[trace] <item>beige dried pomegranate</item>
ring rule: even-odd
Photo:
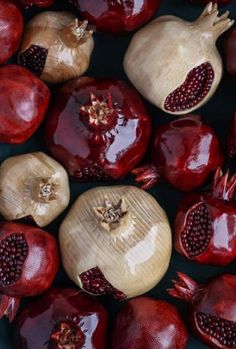
[[[166,16],[160,17],[152,22],[136,33],[132,40],[125,56],[124,65],[126,73],[133,84],[146,99],[167,113],[178,115],[190,113],[204,104],[212,97],[221,80],[223,68],[221,58],[215,44],[218,37],[232,26],[234,22],[228,18],[230,12],[226,12],[221,16],[217,16],[219,15],[217,4],[209,3],[199,18],[193,22],[189,22],[173,16]]]

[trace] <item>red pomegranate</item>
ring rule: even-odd
[[[12,322],[17,312],[21,298],[35,296],[45,292],[51,285],[59,268],[59,253],[57,243],[54,237],[39,228],[17,223],[3,223],[0,223],[0,318],[6,315]]]
[[[216,173],[212,188],[209,192],[192,193],[187,195],[180,206],[178,211],[175,223],[175,247],[177,251],[189,259],[201,264],[222,265],[226,265],[232,262],[236,257],[236,205],[233,199],[236,187],[236,175],[230,178],[228,172],[223,176],[222,172],[219,168]]]
[[[51,290],[41,298],[29,304],[24,308],[19,317],[16,325],[15,334],[15,341],[17,349],[102,349],[106,348],[107,315],[105,310],[99,302],[94,298],[78,290],[70,288],[56,288]]]
[[[236,157],[236,113],[235,111],[234,116],[232,122],[232,124],[230,128],[230,131],[228,139],[228,153],[229,157],[233,158]]]
[[[24,68],[16,65],[7,65],[0,68],[0,142],[20,144],[18,143],[23,143],[29,139],[39,126],[45,116],[50,100],[50,92],[47,86],[30,72]]]
[[[221,6],[225,6],[232,2],[232,0],[213,0],[212,2],[216,3]],[[210,0],[189,0],[190,3],[197,4],[205,5],[209,3],[210,2],[212,1]]]
[[[147,189],[155,185],[162,179],[166,180],[172,185],[178,189],[184,191],[190,191],[203,185],[211,173],[219,166],[223,164],[223,158],[218,140],[212,128],[202,122],[201,116],[196,115],[188,115],[190,116],[180,118],[158,128],[156,132],[152,153],[152,162],[132,171],[136,176],[137,183],[143,183],[142,188]]]
[[[37,6],[43,8],[45,8],[51,6],[54,2],[56,0],[20,0],[22,4],[25,7],[23,8],[28,8],[32,6]]]
[[[181,273],[178,273],[179,279],[178,281],[174,281],[174,288],[169,290],[169,294],[172,296],[183,300],[189,304],[189,316],[190,324],[193,330],[198,337],[212,348],[227,349],[236,349],[236,276],[227,274],[214,277],[202,284],[197,283],[189,277]]]
[[[119,179],[127,175],[142,158],[147,148],[149,141],[151,128],[150,119],[138,94],[124,82],[115,80],[106,80],[85,77],[75,79],[64,85],[59,92],[56,100],[49,113],[49,118],[45,130],[45,140],[52,154],[58,161],[62,163],[72,177],[80,181],[108,179],[108,178]]]
[[[151,299],[146,297],[141,297],[128,301],[118,315],[115,322],[111,349],[152,349],[156,348],[161,349],[182,349],[186,348],[188,336],[185,326],[176,308],[172,305],[164,301]]]
[[[5,63],[15,54],[19,47],[23,31],[23,17],[19,9],[16,5],[13,0],[0,0],[0,48],[1,46],[0,55],[0,65]]]
[[[91,1],[83,0],[69,0],[80,12],[84,18],[88,20],[91,24],[95,25],[98,30],[108,32],[117,32],[132,31],[138,28],[147,22],[156,12],[159,8],[160,4],[160,0],[89,0]]]

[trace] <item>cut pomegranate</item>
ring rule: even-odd
[[[48,50],[42,47],[35,45],[31,45],[30,48],[23,52],[24,53],[19,54],[18,60],[20,65],[26,68],[36,75],[36,76],[40,76],[42,73],[44,69],[48,53]]]

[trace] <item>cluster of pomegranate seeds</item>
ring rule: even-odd
[[[96,163],[91,166],[78,169],[74,172],[73,177],[77,180],[82,182],[93,181],[102,181],[109,180],[111,179]]]
[[[0,242],[0,280],[4,286],[8,286],[14,283],[20,278],[23,265],[28,253],[28,246],[22,234],[14,234],[7,237]]]
[[[77,325],[72,322],[68,321],[62,321],[54,326],[51,336],[50,341],[51,344],[55,343],[57,349],[70,348],[81,349],[84,347],[85,341],[85,336],[81,329]]]
[[[202,312],[196,314],[197,321],[198,325],[202,331],[214,338],[217,339],[220,344],[229,347],[235,347],[236,343],[236,322],[223,319],[219,317],[204,313],[200,313]]]
[[[172,112],[180,112],[194,107],[204,99],[209,92],[211,88],[214,78],[214,71],[210,63],[206,62],[195,68],[191,70],[188,74],[186,79],[184,83],[169,95],[166,99],[164,106],[165,109]]]
[[[19,62],[20,65],[29,70],[34,74],[39,77],[43,72],[45,66],[48,53],[48,50],[44,48],[37,45],[31,45],[28,49],[20,54],[18,58]]]
[[[210,242],[212,235],[212,225],[210,216],[207,207],[204,203],[201,203],[188,214],[186,226],[181,238],[182,243],[189,256],[193,258],[202,253],[203,253],[208,246]]]
[[[126,295],[115,288],[106,280],[103,274],[99,268],[95,267],[79,275],[83,286],[83,289],[94,295],[112,295],[115,299],[120,300],[127,299]]]

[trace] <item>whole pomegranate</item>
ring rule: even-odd
[[[24,68],[16,65],[7,65],[0,68],[0,142],[20,144],[18,143],[23,143],[29,139],[39,126],[45,116],[50,100],[50,92],[47,86],[30,72]]]
[[[59,252],[55,238],[46,232],[38,228],[16,223],[3,223],[0,223],[0,317],[6,315],[12,322],[17,312],[21,298],[35,296],[45,292],[51,285],[59,268]]]
[[[221,6],[225,6],[232,2],[232,0],[213,0],[212,2],[216,3]],[[190,3],[195,4],[199,4],[204,5],[208,4],[211,0],[188,0]]]
[[[198,337],[212,348],[227,349],[236,349],[236,276],[234,275],[224,274],[210,279],[203,284],[199,284],[187,276],[178,272],[179,280],[174,282],[174,288],[169,290],[169,294],[172,296],[183,300],[189,304],[189,316],[190,324],[193,330]]]
[[[1,46],[0,55],[0,65],[6,63],[16,52],[19,47],[23,31],[23,17],[20,10],[14,2],[13,0],[0,0],[0,48]]]
[[[205,183],[210,174],[219,166],[223,163],[223,158],[218,140],[212,128],[202,122],[201,116],[195,115],[188,115],[190,116],[180,118],[158,128],[156,132],[152,152],[152,163],[131,171],[137,176],[136,181],[143,184],[142,188],[147,189],[158,183],[161,179],[165,179],[172,185],[178,189],[184,191],[191,191]]]
[[[236,75],[236,27],[234,27],[226,38],[225,43],[225,63],[228,73],[235,77]]]
[[[148,21],[156,12],[159,8],[160,4],[160,0],[89,0],[91,1],[83,0],[69,0],[80,12],[82,16],[95,26],[98,30],[108,32],[117,32],[132,31],[138,28]]]
[[[111,178],[115,179],[119,179],[127,175],[142,158],[147,148],[149,142],[151,126],[150,119],[138,94],[124,82],[115,80],[106,80],[84,77],[74,79],[63,86],[58,93],[56,102],[52,106],[46,126],[45,131],[45,139],[51,153],[58,161],[62,163],[72,177],[80,181],[98,180]]]
[[[24,8],[28,8],[32,6],[37,6],[43,8],[45,8],[51,6],[54,2],[56,0],[20,0],[20,1],[22,4]]]
[[[232,124],[230,128],[230,131],[228,139],[228,155],[232,158],[236,157],[236,113],[235,111],[234,116],[232,122]]]
[[[127,302],[118,315],[115,322],[111,349],[152,349],[156,348],[161,349],[171,349],[175,348],[182,349],[186,348],[188,337],[187,331],[183,322],[176,308],[172,305],[164,301],[151,299],[146,297],[140,297]]]
[[[189,259],[201,264],[222,265],[226,265],[232,262],[236,257],[236,205],[233,199],[236,187],[236,175],[230,178],[228,172],[223,176],[222,172],[219,168],[216,173],[211,191],[203,193],[193,193],[186,196],[179,208],[175,223],[175,247],[177,251]]]
[[[15,331],[15,348],[20,349],[106,349],[107,313],[101,304],[95,299],[79,290],[71,288],[54,288],[38,300],[27,305],[20,314],[17,321]]]

